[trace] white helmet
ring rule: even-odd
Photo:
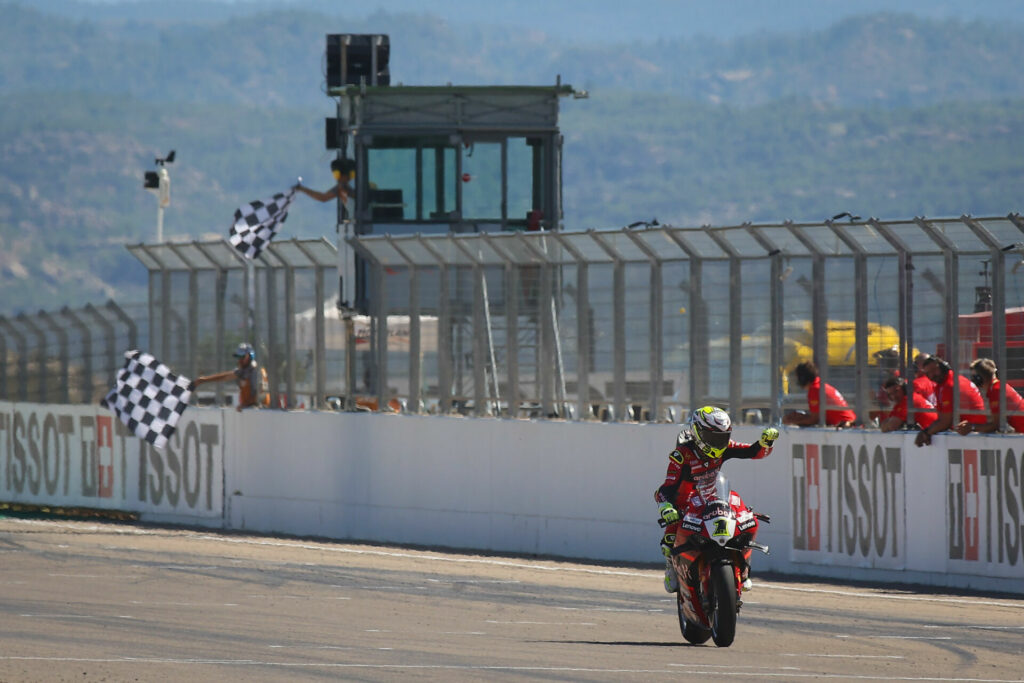
[[[711,406],[705,406],[694,411],[691,416],[691,433],[694,442],[703,457],[709,459],[717,459],[721,458],[730,441],[732,425],[729,415],[722,409]]]

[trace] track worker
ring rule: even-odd
[[[988,358],[978,358],[970,366],[973,382],[984,396],[987,397],[991,414],[987,421],[981,424],[964,419],[956,426],[956,431],[961,434],[967,434],[972,432],[985,433],[991,433],[997,431],[999,427],[999,409],[1001,381],[997,378],[997,367],[994,361]],[[1016,390],[1008,384],[1006,388],[1006,399],[1007,423],[1015,432],[1024,433],[1024,415],[1009,415],[1013,412],[1024,411],[1024,400]]]
[[[792,411],[783,416],[782,424],[800,426],[816,426],[819,422],[820,411],[819,400],[821,381],[817,367],[812,361],[805,361],[796,366],[794,370],[798,386],[807,389],[808,411]],[[851,410],[842,394],[831,385],[825,383],[826,403],[826,426],[834,426],[839,429],[851,427],[856,423],[856,414]]]
[[[693,412],[689,422],[679,434],[675,448],[669,455],[670,460],[664,482],[655,492],[655,500],[658,504],[660,516],[666,524],[660,547],[666,559],[664,586],[668,593],[679,591],[678,576],[672,562],[672,547],[683,546],[694,532],[680,529],[680,519],[690,506],[699,504],[702,496],[714,495],[715,484],[719,470],[724,462],[731,459],[760,459],[768,456],[779,433],[778,429],[770,427],[763,430],[758,443],[750,444],[731,441],[732,422],[728,414],[718,407],[706,406]],[[685,572],[696,557],[696,548],[688,548],[678,556]],[[749,589],[749,549],[744,555],[748,562],[742,574],[745,589]]]
[[[295,189],[320,202],[325,202],[338,198],[343,205],[348,201],[349,197],[353,195],[354,191],[351,184],[355,177],[355,162],[350,159],[333,159],[330,165],[331,171],[336,183],[333,187],[323,192],[317,191],[306,187],[299,183],[295,186]]]
[[[897,376],[892,376],[883,383],[883,388],[893,406],[891,410],[881,416],[879,427],[882,432],[889,432],[901,429],[906,426],[922,429],[929,427],[938,417],[935,406],[929,402],[925,396],[915,391],[913,395],[914,412],[913,419],[908,419],[907,403],[906,380]]]
[[[953,427],[953,402],[954,380],[959,394],[959,406],[963,419],[973,424],[983,424],[988,420],[983,399],[977,387],[966,377],[954,372],[948,362],[938,356],[931,356],[923,362],[924,370],[936,386],[938,418],[935,422],[920,431],[915,439],[915,443],[918,447],[931,444],[932,436]]]
[[[262,405],[268,405],[269,396],[266,392],[267,377],[265,369],[257,364],[253,347],[247,343],[240,343],[232,356],[238,359],[238,365],[235,369],[200,377],[194,381],[195,386],[210,382],[236,380],[239,390],[238,400],[236,406],[238,411],[251,407],[258,407]],[[265,400],[261,401],[261,393]]]
[[[913,392],[922,394],[931,405],[937,405],[937,399],[935,391],[935,384],[928,376],[924,369],[924,363],[932,356],[927,353],[918,353],[914,359],[914,366],[915,378],[913,381]]]

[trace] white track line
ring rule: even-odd
[[[588,622],[556,622],[534,621],[512,621],[486,620],[485,623],[496,624],[536,625],[574,626],[596,626],[596,623]]]
[[[132,664],[231,665],[318,669],[346,669],[450,671],[582,673],[610,674],[615,673],[638,674],[662,674],[677,675],[681,672],[677,669],[645,669],[481,665],[430,665],[326,663],[268,661],[249,659],[190,659],[129,657],[95,658],[8,656],[0,656],[0,661],[30,661],[86,663],[123,663]],[[778,672],[726,670],[706,668],[687,670],[687,674],[758,678],[769,677],[789,679],[804,678],[886,681],[936,681],[940,683],[1024,683],[1024,679],[1008,679],[953,677],[911,677],[808,673],[798,673],[792,670]]]
[[[869,659],[905,659],[905,656],[895,655],[864,655],[842,654],[829,654],[807,653],[783,653],[779,656],[794,657],[831,658],[846,658]]]
[[[840,638],[864,638],[887,639],[921,640],[952,640],[952,637],[945,636],[915,636],[893,635],[871,635],[869,634],[861,635],[837,634],[833,637]]]
[[[862,598],[874,598],[890,600],[900,600],[960,604],[995,606],[1024,609],[1024,601],[1016,603],[963,598],[946,598],[896,594],[877,592],[858,592],[846,590],[821,589],[787,586],[758,582],[757,589],[764,588],[787,591],[839,595]]]

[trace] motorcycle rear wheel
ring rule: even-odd
[[[677,592],[677,607],[680,629],[685,640],[691,644],[698,645],[705,643],[711,636],[711,631],[689,621],[686,618],[683,611],[683,598]]]
[[[711,581],[713,593],[712,600],[713,607],[711,617],[712,624],[711,635],[716,645],[720,647],[727,647],[731,645],[735,636],[737,617],[737,588],[734,568],[731,564],[723,563],[711,568]]]

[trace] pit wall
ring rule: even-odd
[[[109,411],[99,407],[0,403],[0,501],[59,507],[83,507],[135,512],[145,521],[248,531],[616,561],[661,562],[653,491],[662,481],[679,425],[583,423],[336,413],[188,409],[166,449],[158,451],[129,435]],[[729,461],[722,469],[748,504],[772,517],[757,539],[772,546],[771,555],[755,557],[755,569],[836,578],[1024,592],[1024,437],[937,436],[931,447],[915,448],[912,434],[806,429],[784,431],[771,456],[759,461]],[[755,441],[760,430],[741,426],[733,435],[740,440]]]

